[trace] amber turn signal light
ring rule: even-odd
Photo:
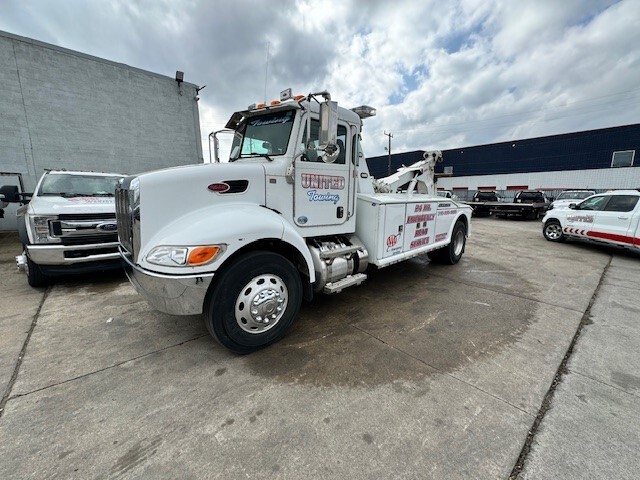
[[[216,246],[204,246],[194,248],[189,252],[187,262],[188,265],[193,266],[205,264],[211,261],[217,254],[220,250],[220,248]]]

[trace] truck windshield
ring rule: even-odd
[[[518,199],[523,200],[534,201],[538,201],[542,202],[543,201],[543,197],[541,193],[535,192],[521,192],[517,197]]]
[[[495,193],[491,192],[478,192],[476,198],[482,200],[497,200],[497,196]]]
[[[594,192],[587,191],[581,192],[583,191],[577,191],[575,192],[564,192],[560,193],[556,199],[557,200],[581,199],[585,199],[590,196],[594,194]]]
[[[263,156],[268,159],[272,156],[285,155],[295,117],[295,110],[287,110],[248,118],[241,126],[234,138],[231,150],[230,161],[243,157]]]
[[[45,196],[63,196],[67,197],[84,196],[114,196],[115,189],[121,177],[81,175],[59,174],[50,174],[45,176],[39,188],[38,195]]]

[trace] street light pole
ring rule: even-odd
[[[390,131],[388,134],[385,129],[384,134],[384,135],[388,137],[388,149],[387,147],[388,153],[388,176],[392,175],[391,174],[391,138],[393,138],[393,136]]]

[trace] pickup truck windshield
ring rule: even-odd
[[[544,200],[542,194],[535,192],[522,192],[517,198],[521,200],[543,202]]]
[[[563,200],[576,199],[580,200],[585,199],[590,196],[594,194],[594,192],[589,192],[587,191],[583,192],[577,191],[575,192],[564,192],[560,193],[556,199],[557,200]]]
[[[476,199],[481,200],[493,201],[497,200],[497,196],[495,193],[491,192],[478,192],[476,195]]]
[[[248,118],[240,128],[234,138],[231,150],[230,160],[236,160],[241,157],[263,156],[268,159],[272,156],[285,155],[295,116],[295,111],[287,110]]]
[[[63,196],[67,197],[86,196],[114,196],[116,186],[121,177],[92,176],[59,174],[50,174],[45,176],[39,188],[38,195],[45,196]]]

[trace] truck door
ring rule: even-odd
[[[574,211],[567,215],[564,230],[567,234],[582,236],[586,236],[595,229],[597,213],[603,209],[609,199],[606,195],[596,195],[578,204]]]
[[[597,212],[595,219],[593,231],[586,234],[590,237],[599,238],[621,245],[629,246],[634,244],[634,235],[637,222],[637,214],[633,213],[637,209],[639,196],[633,195],[610,195],[609,199],[602,210]]]
[[[307,150],[305,154],[297,158],[295,167],[294,208],[294,222],[301,227],[310,227],[342,224],[348,220],[352,203],[349,199],[354,196],[354,174],[355,170],[351,157],[351,141],[347,124],[338,123],[337,142],[340,152],[337,159],[332,163],[325,163],[322,159],[322,152],[318,150]],[[312,120],[311,130],[312,140],[317,147],[318,144],[317,134],[319,127],[318,120]]]

